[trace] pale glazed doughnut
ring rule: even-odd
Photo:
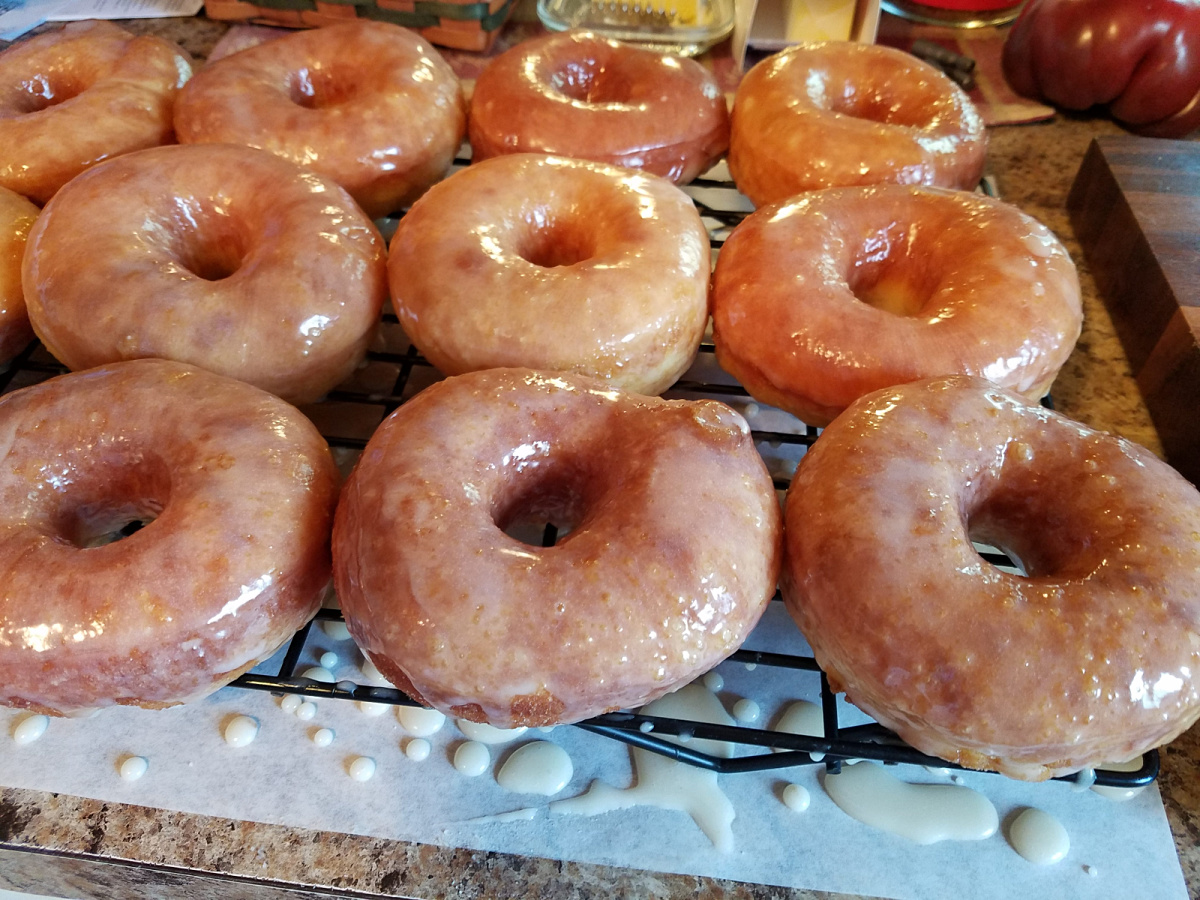
[[[316,400],[349,375],[363,359],[386,296],[386,256],[382,237],[349,196],[330,180],[263,151],[233,145],[173,146],[145,150],[103,163],[71,182],[46,206],[30,234],[24,265],[24,290],[32,326],[52,354],[72,370],[120,360],[154,356],[180,360],[251,383],[295,403]]]
[[[1170,467],[1136,444],[1086,427],[978,379],[959,376],[913,383],[864,396],[825,430],[801,463],[787,495],[784,598],[832,683],[856,704],[923,752],[966,765],[1033,781],[1129,758],[1171,740],[1200,716],[1200,494]],[[1008,574],[980,558],[971,539],[1000,547],[1022,562],[1029,577]]]
[[[384,22],[360,19],[334,25],[294,32],[219,59],[201,70],[181,94],[176,105],[175,126],[180,143],[237,143],[264,149],[330,177],[344,187],[373,219],[403,208],[446,174],[465,136],[466,106],[457,76],[432,46],[410,30]]]
[[[117,155],[173,141],[172,111],[176,93],[191,75],[191,59],[175,44],[154,36],[135,36],[105,21],[70,23],[61,30],[32,37],[0,53],[0,184],[43,205],[65,183],[93,164]]]
[[[34,334],[29,322],[21,282],[22,261],[28,234],[40,211],[35,205],[20,195],[0,186],[0,364],[7,363],[33,340]]]
[[[605,711],[641,705],[704,672],[733,652],[751,631],[774,593],[781,546],[780,514],[773,486],[742,417],[716,401],[669,401],[620,392],[590,378],[520,369],[494,369],[450,378],[424,390],[389,417],[372,437],[343,492],[334,527],[335,582],[351,635],[384,676],[410,695],[449,714],[502,727],[577,721]],[[505,532],[517,522],[549,520],[572,531],[551,548],[528,545]]]
[[[521,43],[495,58],[478,78],[471,101],[469,135],[475,161],[506,153],[533,152],[574,157],[645,170],[683,185],[705,171],[726,151],[729,139],[729,119],[725,98],[712,75],[697,62],[627,45],[585,31],[548,34]]]
[[[985,162],[987,137],[984,124],[967,95],[938,69],[902,51],[890,47],[847,42],[830,42],[795,45],[755,65],[740,83],[733,106],[728,166],[738,188],[758,206],[781,200],[801,192],[835,186],[885,183],[928,184],[971,190],[979,183]]]
[[[670,387],[694,360],[708,320],[709,241],[693,202],[671,183],[656,176],[590,162],[529,154],[496,157],[460,170],[420,199],[402,220],[390,246],[388,264],[393,306],[406,333],[434,366],[447,375],[493,367],[527,367],[586,374],[639,393],[657,394]]]
[[[718,361],[759,400],[781,407],[812,425],[823,426],[857,397],[882,387],[936,375],[975,374],[1034,399],[1044,396],[1078,339],[1082,319],[1079,280],[1067,251],[1047,228],[1009,204],[976,194],[921,186],[880,185],[815,191],[761,209],[742,221],[721,250],[713,279],[713,333]]]
[[[55,714],[71,714],[118,704],[162,707],[197,699],[227,683],[271,653],[315,614],[329,581],[329,535],[337,492],[338,474],[324,439],[304,416],[275,397],[244,384],[167,360],[139,360],[61,376],[0,398],[0,567],[5,573],[5,594],[0,606],[0,703]],[[124,539],[104,543],[133,521],[147,523]]]

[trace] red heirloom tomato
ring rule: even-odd
[[[1200,0],[1029,0],[1006,40],[1003,52],[1004,73],[1012,88],[1024,96],[1043,99],[1069,109],[1080,110],[1107,104],[1112,117],[1137,133],[1161,137],[1180,137],[1200,126]]]

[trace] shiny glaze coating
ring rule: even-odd
[[[535,152],[579,158],[645,170],[683,185],[704,172],[725,152],[729,141],[729,118],[725,98],[712,75],[697,62],[630,46],[585,31],[549,34],[520,43],[493,60],[478,78],[471,101],[469,135],[475,161],[506,153]]]
[[[182,93],[176,106],[175,125],[180,143],[236,143],[264,149],[332,178],[346,189],[373,219],[396,212],[445,175],[465,135],[466,105],[457,77],[433,46],[406,28],[379,21],[355,20],[340,24],[294,32],[224,57],[202,69]]]
[[[302,414],[270,394],[202,370],[163,360],[139,360],[61,376],[7,395],[0,406],[0,703],[56,714],[70,714],[117,704],[160,707],[198,699],[229,681],[271,653],[315,613],[329,580],[328,539],[337,492],[337,473],[325,441]],[[130,522],[152,520],[126,538],[103,544],[103,538]]]
[[[937,68],[893,47],[846,42],[797,44],[755,65],[739,84],[733,107],[729,167],[739,190],[760,206],[806,191],[836,186],[888,183],[927,184],[970,190],[978,184],[985,162],[987,137],[983,121],[965,93]]]
[[[47,205],[31,233],[24,263],[24,291],[34,329],[50,351],[69,368],[81,369],[119,360],[156,356],[191,363],[253,384],[293,402],[314,401],[347,377],[363,359],[387,293],[385,246],[377,230],[346,193],[332,181],[265,152],[232,145],[176,146],[141,151],[106,162],[74,180]]]
[[[174,141],[172,114],[176,93],[192,74],[191,58],[175,44],[154,36],[135,36],[106,21],[78,22],[11,46],[0,55],[0,184],[43,205],[62,185],[95,163],[121,154]]]
[[[710,252],[707,233],[691,199],[669,182],[652,175],[589,162],[530,154],[497,157],[462,170],[430,190],[402,220],[390,246],[388,264],[392,301],[405,332],[444,375],[504,365],[566,371],[602,378],[615,386],[654,395],[668,388],[693,362],[707,323]]]
[[[388,418],[371,439],[343,493],[334,528],[335,584],[353,638],[389,681],[448,714],[503,727],[577,721],[605,711],[640,705],[692,679],[732,653],[748,635],[774,593],[781,549],[780,512],[774,489],[742,417],[716,401],[669,401],[616,391],[593,379],[521,369],[494,369],[451,378],[426,389]],[[515,522],[547,520],[575,527],[552,548],[534,547],[505,533]]]
[[[1013,206],[977,194],[920,186],[881,185],[810,192],[754,212],[737,227],[720,254],[713,281],[713,331],[718,360],[758,399],[790,411],[809,424],[824,425],[859,396],[879,388],[936,375],[979,375],[1034,400],[1045,395],[1080,334],[1082,318],[1079,280],[1067,251],[1048,229]]]
[[[28,320],[21,282],[22,261],[28,234],[40,212],[35,205],[20,195],[0,186],[0,364],[8,362],[33,340],[34,334]]]
[[[1033,781],[1129,758],[1168,741],[1191,725],[1200,711],[1200,494],[1177,473],[1139,445],[1079,424],[978,379],[958,376],[890,388],[862,398],[824,431],[799,468],[787,495],[784,599],[837,690],[919,749],[948,760]],[[1003,548],[1022,562],[1029,577],[1003,572],[977,555],[971,539]]]

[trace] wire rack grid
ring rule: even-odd
[[[890,764],[913,764],[938,769],[960,769],[957,765],[919,752],[877,723],[845,726],[827,679],[813,657],[741,648],[730,660],[818,679],[823,735],[816,736],[639,714],[626,711],[605,714],[574,724],[579,728],[692,765],[720,773],[735,773],[820,764],[835,772],[845,760],[867,759]],[[394,410],[441,377],[404,335],[394,314],[386,311],[365,364],[346,382],[304,410],[324,434],[344,474],[348,472],[377,426]],[[265,673],[255,669],[233,681],[231,687],[314,698],[413,706],[420,705],[397,689],[344,681],[329,684],[296,674],[316,621],[342,621],[340,610],[326,608],[292,638],[277,670]],[[707,227],[714,254],[753,207],[736,189],[722,163],[686,188]],[[774,427],[751,429],[779,493],[786,491],[796,462],[818,437],[818,431],[783,413],[761,417]],[[711,341],[701,343],[697,362],[666,395],[687,398],[709,397],[758,409],[745,389],[717,366]],[[0,375],[0,393],[18,389],[67,371],[36,341]],[[1158,776],[1159,755],[1151,750],[1136,771],[1100,769],[1058,779],[1121,788],[1146,786]],[[727,742],[738,749],[731,757],[717,756],[691,744],[693,740]],[[995,565],[1012,569],[1013,561],[993,548],[979,547],[982,557]],[[542,543],[554,543],[554,526],[548,526]],[[397,220],[381,222],[388,236]],[[455,167],[468,164],[460,155]],[[986,181],[981,189],[994,194]]]

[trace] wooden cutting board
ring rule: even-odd
[[[1168,461],[1191,481],[1200,485],[1200,143],[1124,136],[1105,136],[1094,140],[1085,157],[1068,198],[1068,208],[1075,231],[1128,356],[1142,394],[1163,443]]]

